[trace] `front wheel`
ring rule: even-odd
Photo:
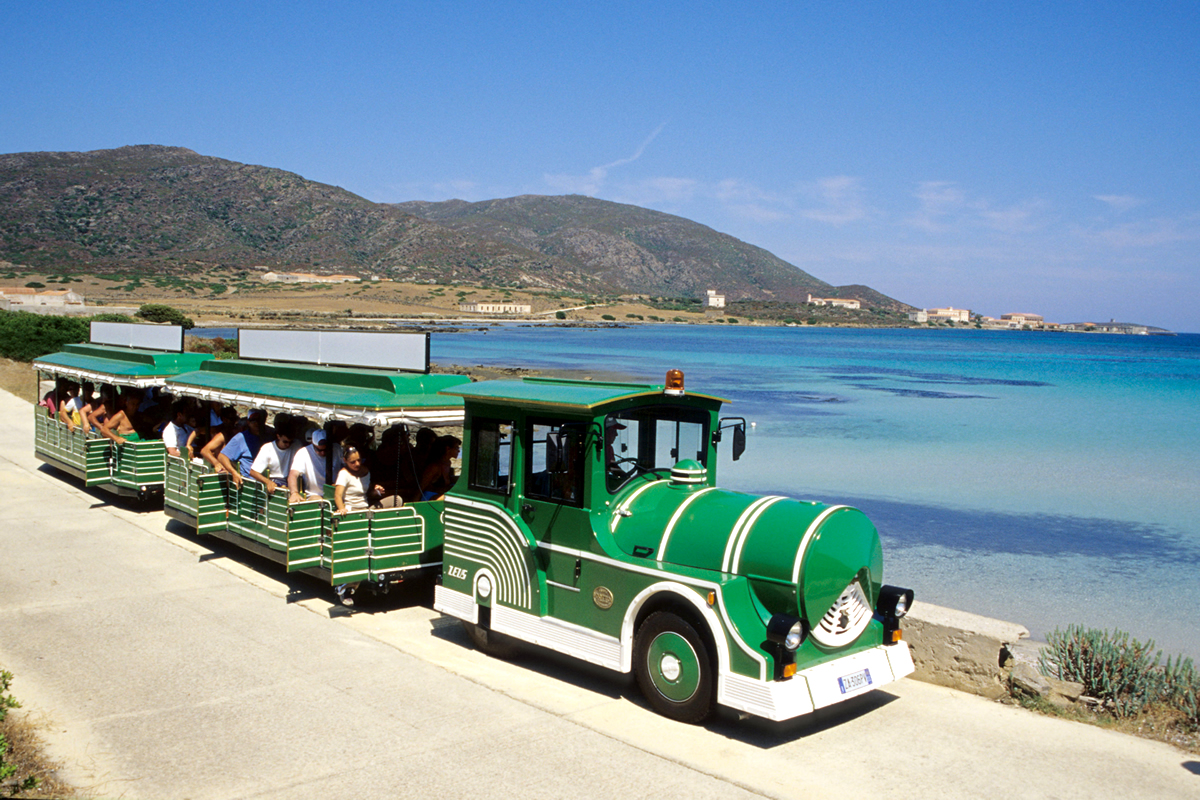
[[[490,656],[505,660],[513,658],[519,651],[518,641],[507,635],[498,633],[477,624],[462,619],[461,623],[471,642],[476,649]]]
[[[714,705],[714,672],[707,645],[691,624],[672,612],[658,611],[647,617],[638,630],[635,648],[635,670],[639,687],[653,709],[668,718],[687,723],[699,723],[711,715]]]

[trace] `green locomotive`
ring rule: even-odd
[[[791,718],[868,691],[913,672],[911,654],[900,636],[899,621],[912,603],[912,591],[882,585],[882,556],[878,533],[864,514],[850,507],[730,492],[716,488],[716,447],[724,432],[732,430],[734,457],[744,448],[745,422],[719,420],[720,398],[685,392],[682,373],[672,370],[662,386],[538,379],[476,383],[443,390],[465,399],[464,473],[446,501],[442,584],[436,588],[435,609],[461,619],[479,648],[500,654],[519,638],[623,673],[632,672],[654,710],[680,721],[702,721],[719,705],[776,721]]]

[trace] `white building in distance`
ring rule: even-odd
[[[960,322],[969,322],[971,317],[971,310],[949,307],[945,308],[935,308],[926,310],[928,320]]]
[[[1000,316],[1001,321],[1008,322],[1014,327],[1020,327],[1024,325],[1043,325],[1045,321],[1042,315],[1027,313],[1005,313]]]
[[[473,302],[471,303],[460,303],[458,307],[461,312],[487,314],[520,315],[527,315],[531,313],[532,309],[530,304],[494,302]]]
[[[819,306],[825,306],[838,307],[850,309],[861,309],[861,304],[859,300],[851,298],[822,298],[807,294],[807,300],[808,304]]]
[[[702,298],[703,307],[708,308],[724,308],[726,304],[726,299],[723,294],[719,294],[714,290],[706,290],[706,295]]]
[[[328,283],[361,282],[361,277],[346,274],[320,275],[311,273],[289,272],[275,272],[271,271],[263,274],[260,279],[265,282],[298,283]]]

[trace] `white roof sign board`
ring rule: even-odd
[[[353,367],[368,367],[420,372],[428,372],[429,358],[429,333],[339,331],[323,330],[240,329],[238,336],[239,358],[319,364]]]
[[[183,352],[183,327],[176,325],[164,325],[104,322],[93,321],[90,325],[90,343],[179,352]]]

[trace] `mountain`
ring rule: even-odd
[[[0,156],[0,259],[41,268],[88,267],[96,271],[137,270],[194,271],[205,264],[282,267],[377,273],[406,280],[486,281],[596,289],[597,281],[563,279],[557,265],[538,254],[497,242],[468,238],[446,227],[367,200],[342,189],[306,180],[294,173],[203,156],[181,147],[136,146],[81,153],[27,153]]]
[[[819,296],[834,293],[834,287],[802,271],[765,250],[687,219],[647,209],[578,195],[549,197],[529,195],[472,203],[456,200],[438,203],[416,202],[396,204],[396,208],[462,232],[539,252],[595,276],[622,291],[660,296],[697,296],[711,287],[733,299],[751,298],[803,301],[809,291]]]
[[[526,196],[473,203],[462,201],[377,204],[337,187],[309,181],[294,173],[204,156],[184,148],[144,145],[80,153],[25,153],[0,155],[0,259],[37,268],[191,273],[210,265],[374,274],[410,281],[433,280],[557,289],[598,294],[640,294],[677,297],[696,296],[711,287],[734,299],[803,301],[807,293],[859,297],[865,304],[897,308],[902,305],[866,287],[834,287],[759,248],[692,221],[647,209],[579,196]]]

